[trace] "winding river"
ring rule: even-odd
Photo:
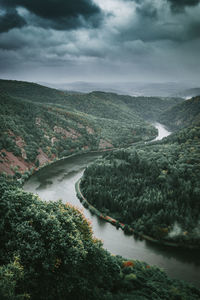
[[[117,229],[109,223],[105,222],[94,215],[91,214],[90,211],[84,208],[76,196],[75,188],[75,184],[82,175],[86,166],[97,158],[101,154],[93,153],[91,154],[83,154],[64,159],[42,169],[34,175],[25,183],[24,188],[26,190],[38,194],[42,199],[47,201],[52,200],[54,201],[60,199],[64,202],[68,202],[77,207],[82,209],[85,216],[91,221],[95,237],[101,239],[105,249],[109,250],[111,253],[120,255],[127,258],[146,261],[149,264],[158,266],[166,271],[167,274],[173,278],[182,279],[192,283],[200,287],[200,255],[198,250],[188,250],[176,248],[172,248],[150,243],[152,242],[138,240],[131,236],[126,236],[121,229]],[[170,134],[161,124],[155,122],[154,126],[158,129],[159,133],[158,137],[154,140],[158,140]]]

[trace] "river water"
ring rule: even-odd
[[[143,260],[149,264],[158,266],[166,271],[168,275],[174,278],[186,280],[200,287],[200,255],[198,250],[188,250],[163,246],[151,243],[152,242],[138,240],[131,236],[126,236],[121,229],[117,229],[109,223],[106,222],[91,214],[90,211],[84,208],[77,197],[76,198],[75,186],[76,181],[81,177],[86,166],[96,159],[100,154],[91,153],[93,154],[83,154],[64,159],[42,169],[31,177],[24,185],[24,190],[32,192],[39,195],[42,199],[47,201],[52,200],[54,201],[60,199],[65,203],[67,202],[79,208],[81,208],[85,216],[91,221],[94,234],[94,236],[102,240],[105,249],[109,250],[111,253],[120,255],[126,258],[139,260]],[[154,126],[158,129],[159,134],[156,140],[161,139],[170,134],[161,124],[155,122]]]
[[[165,127],[161,124],[157,122],[153,123],[152,125],[158,129],[158,136],[152,141],[155,141],[163,139],[165,137],[166,137],[172,133],[170,132],[165,128],[167,127]]]

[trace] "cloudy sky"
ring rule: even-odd
[[[147,81],[151,82],[180,81],[194,81],[200,84],[200,0],[0,0],[0,78],[4,78],[34,81],[53,82],[92,81]]]

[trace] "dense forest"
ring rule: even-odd
[[[12,175],[16,173],[18,177],[29,169],[38,167],[53,160],[76,152],[94,150],[127,146],[132,143],[144,140],[148,140],[157,134],[157,130],[151,125],[142,119],[139,114],[129,107],[118,95],[107,93],[94,92],[89,94],[74,94],[66,93],[31,83],[12,81],[0,80],[0,103],[1,107],[0,116],[0,149],[1,153],[0,162],[0,171],[8,173]],[[170,102],[166,100],[168,108],[179,100],[174,99]],[[130,96],[124,96],[124,99],[128,98]]]
[[[159,116],[158,120],[169,127],[169,128],[173,130],[177,130],[190,125],[194,125],[194,126],[199,123],[200,117],[200,96],[199,96],[192,98],[176,105],[166,110]]]
[[[181,104],[185,105],[182,99],[168,98],[120,96],[112,93],[95,92],[88,94],[66,93],[31,83],[14,81],[0,80],[0,214],[0,299],[5,300],[28,299],[38,300],[71,299],[103,299],[107,300],[118,299],[196,300],[200,298],[200,290],[181,281],[168,278],[164,271],[143,262],[135,261],[112,255],[103,249],[101,241],[94,238],[90,225],[80,211],[59,201],[55,202],[45,202],[35,195],[23,191],[22,182],[35,170],[44,164],[73,153],[111,148],[127,148],[107,153],[94,164],[87,168],[83,178],[81,187],[88,200],[105,213],[112,215],[130,225],[139,233],[146,233],[159,238],[186,240],[196,245],[199,241],[199,222],[198,218],[199,204],[199,152],[200,126],[197,122],[189,127],[185,128],[159,143],[147,143],[157,134],[157,130],[144,120],[155,121],[166,110]],[[178,236],[173,234],[176,230],[181,231]],[[135,146],[127,147],[136,141]]]
[[[105,92],[92,92],[87,94],[81,93],[75,93],[65,92],[46,87],[33,83],[18,81],[0,80],[0,90],[1,94],[5,92],[11,96],[27,100],[34,102],[45,104],[45,103],[67,108],[69,110],[82,112],[90,115],[94,115],[99,117],[124,121],[123,115],[130,120],[129,121],[136,119],[140,116],[144,119],[151,120],[156,120],[161,113],[179,103],[183,102],[182,98],[151,97],[134,97],[127,95],[121,95]]]
[[[129,299],[155,299],[162,300],[173,299],[198,300],[200,296],[200,290],[181,281],[169,279],[162,270],[142,262],[124,259],[118,256],[113,256],[103,249],[101,241],[95,239],[92,234],[91,227],[80,211],[61,202],[44,202],[35,195],[23,191],[21,187],[14,181],[1,176],[0,183],[0,299],[5,300],[28,299],[38,300],[73,299],[103,299],[107,300],[116,299],[120,300]]]
[[[127,224],[134,229],[135,233],[141,235],[145,234],[159,240],[168,241],[173,241],[183,245],[196,245],[200,246],[200,204],[199,200],[200,190],[200,120],[194,116],[198,116],[200,112],[200,97],[185,102],[179,105],[182,118],[186,120],[185,125],[191,124],[159,142],[149,143],[142,145],[137,145],[125,150],[117,150],[105,155],[87,168],[81,182],[81,188],[88,201],[102,212],[113,217],[123,223]],[[194,118],[190,117],[193,111]],[[177,106],[173,109],[177,112]]]

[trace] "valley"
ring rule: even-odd
[[[0,249],[0,297],[7,299],[46,299],[53,300],[59,295],[60,299],[119,299],[177,299],[198,300],[200,296],[199,285],[199,248],[199,233],[199,183],[200,165],[199,96],[186,101],[181,98],[159,97],[136,97],[96,91],[87,94],[63,92],[32,83],[18,81],[0,80],[0,130],[0,237],[2,242]],[[82,205],[76,196],[75,183],[82,177],[81,190],[87,200],[105,216],[110,216],[125,224],[127,232],[133,227],[137,237],[125,235],[123,231],[100,219]],[[157,240],[177,243],[179,247],[173,248],[140,240],[141,235],[147,235]],[[180,281],[180,278],[189,281],[197,287]],[[182,249],[186,244],[191,250]]]
[[[144,240],[143,241],[131,235],[125,235],[121,229],[117,229],[112,225],[99,218],[91,211],[87,207],[86,209],[76,196],[75,184],[82,176],[85,168],[102,155],[99,153],[93,154],[86,154],[78,155],[72,158],[67,158],[63,161],[58,162],[41,170],[34,175],[25,183],[24,187],[25,191],[39,195],[40,198],[46,201],[62,199],[62,202],[67,202],[82,210],[87,219],[91,222],[95,238],[96,237],[103,241],[104,248],[116,255],[120,255],[129,259],[134,259],[147,262],[151,265],[156,265],[165,270],[170,277],[178,279],[186,280],[198,286],[199,286],[199,250],[191,250],[188,254],[188,250],[165,247],[161,245],[153,244]],[[158,135],[161,139],[169,133],[164,127],[157,123],[159,130]]]

